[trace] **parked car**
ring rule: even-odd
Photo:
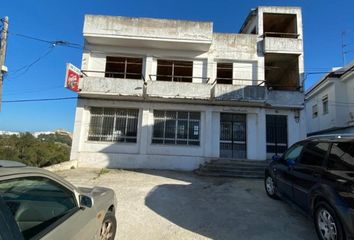
[[[354,239],[354,136],[330,136],[320,136],[312,137],[294,144],[280,158],[273,160],[265,171],[265,189],[267,194],[272,198],[282,198],[290,200],[300,207],[313,218],[317,234],[319,239],[330,240]]]
[[[86,188],[81,187],[77,188],[70,183],[53,173],[40,168],[28,167],[18,162],[0,160],[0,240],[4,239],[45,239],[55,240],[70,239],[98,239],[113,240],[116,232],[116,223],[115,210],[117,205],[114,190],[102,187]]]

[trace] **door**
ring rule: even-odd
[[[285,152],[288,146],[288,139],[287,120],[287,116],[285,115],[266,115],[266,141],[267,157],[268,159],[272,158],[272,156],[276,154],[276,155],[281,154]]]
[[[300,159],[298,164],[297,164],[292,168],[292,172],[294,197],[295,203],[305,210],[308,210],[309,204],[309,196],[311,192],[315,185],[321,181],[321,177],[323,174],[324,169],[323,165],[330,145],[329,143],[321,142],[309,142],[306,146]]]
[[[277,187],[278,191],[283,195],[289,198],[293,198],[293,186],[292,169],[293,165],[297,162],[301,155],[304,146],[300,142],[300,144],[293,145],[284,155],[279,164],[274,165],[274,167],[273,171],[275,175]]]
[[[246,114],[237,114],[221,113],[220,120],[220,157],[224,158],[243,159],[247,158],[246,149]]]

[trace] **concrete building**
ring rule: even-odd
[[[336,69],[327,74],[316,83],[306,92],[305,97],[306,114],[307,124],[307,132],[309,136],[314,135],[323,134],[354,133],[354,61],[344,67]]]
[[[80,90],[77,106],[71,160],[78,160],[79,166],[173,169],[192,170],[207,160],[219,158],[263,160],[283,151],[291,144],[300,139],[304,138],[306,133],[304,107],[303,78],[303,37],[301,9],[296,7],[260,7],[252,10],[238,33],[213,33],[213,22],[204,22],[108,16],[85,16],[84,29],[85,48],[82,59],[82,67],[83,76],[79,85]]]

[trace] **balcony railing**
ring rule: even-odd
[[[297,104],[303,102],[302,93],[298,91],[289,91],[294,89],[286,89],[278,90],[274,87],[267,86],[267,82],[263,80],[242,79],[238,78],[233,79],[227,78],[217,78],[212,81],[208,78],[200,77],[193,77],[193,82],[186,82],[185,79],[190,79],[190,76],[178,76],[164,75],[159,76],[170,77],[175,81],[161,81],[155,80],[159,75],[151,75],[147,81],[142,74],[141,79],[135,79],[113,78],[104,77],[107,73],[100,71],[84,71],[84,76],[86,73],[97,74],[101,76],[85,76],[80,84],[81,91],[80,95],[88,97],[105,97],[109,96],[149,99],[174,99],[178,100],[189,99],[203,101],[213,101],[221,103],[224,101],[235,101],[265,104],[269,101],[273,104],[281,105],[286,103],[281,96],[285,94],[286,99],[292,99],[291,103]],[[217,81],[228,80],[231,84],[221,84]],[[197,78],[201,82],[195,82]]]
[[[296,38],[296,40],[299,36],[299,34],[295,33],[290,33],[274,32],[266,32],[262,35],[265,37],[269,37],[284,38]]]

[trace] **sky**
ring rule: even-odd
[[[24,35],[51,41],[65,41],[82,45],[83,41],[82,33],[84,14],[90,14],[162,18],[202,21],[213,21],[215,32],[226,32],[237,33],[252,7],[272,5],[277,6],[302,6],[304,37],[304,50],[305,72],[307,76],[305,86],[307,88],[322,76],[313,72],[324,72],[329,70],[333,67],[343,66],[342,49],[342,32],[344,41],[346,54],[346,64],[354,59],[354,0],[341,0],[337,1],[329,0],[232,0],[129,0],[63,0],[59,1],[43,0],[12,0],[3,2],[0,8],[0,17],[9,16],[9,32],[6,62],[8,73],[4,80],[3,93],[3,101],[0,114],[0,130],[7,131],[49,131],[59,129],[73,130],[75,115],[76,99],[69,99],[54,101],[9,103],[5,101],[33,99],[64,98],[76,97],[78,95],[64,88],[64,83],[66,63],[70,62],[77,66],[81,65],[82,50],[78,48],[71,48],[58,45],[54,46],[48,43],[22,37]]]

